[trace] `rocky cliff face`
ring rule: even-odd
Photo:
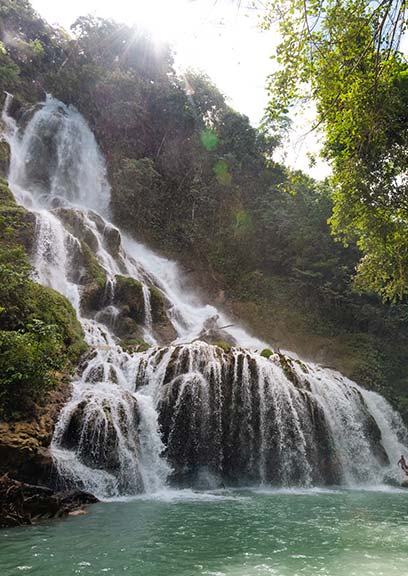
[[[61,375],[55,391],[48,393],[43,400],[44,404],[36,407],[36,413],[25,419],[13,420],[6,422],[0,422],[0,475],[7,474],[12,478],[31,484],[41,484],[47,486],[56,486],[57,477],[49,449],[55,426],[59,413],[71,394],[70,379],[67,375],[65,377]]]
[[[328,369],[302,363],[268,348],[211,305],[206,305],[187,289],[175,263],[152,253],[147,247],[122,234],[110,221],[109,205],[110,191],[104,159],[89,127],[80,112],[51,97],[33,111],[26,124],[20,126],[10,114],[11,96],[4,112],[11,152],[10,185],[25,208],[19,207],[4,186],[5,239],[3,248],[6,265],[0,270],[9,280],[2,282],[5,305],[0,315],[6,369],[3,378],[3,414],[7,417],[2,448],[6,465],[20,478],[34,477],[42,482],[53,482],[54,471],[63,483],[104,496],[120,495],[160,489],[168,482],[196,486],[206,475],[214,483],[263,483],[288,486],[378,481],[383,477],[404,433],[403,425],[385,401]],[[75,366],[71,394],[53,425],[60,405],[49,392],[53,389],[62,391],[63,377]],[[32,281],[25,248],[29,251],[40,285]],[[10,253],[17,246],[20,251],[19,264],[11,263]],[[51,437],[52,463],[47,449]],[[32,234],[23,233],[33,225]]]

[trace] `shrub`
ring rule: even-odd
[[[0,419],[10,420],[28,417],[33,411],[34,404],[42,401],[48,391],[57,384],[57,371],[69,369],[86,348],[81,327],[76,317],[74,309],[65,297],[51,289],[38,284],[31,279],[32,269],[24,250],[20,245],[11,246],[2,242],[0,246]]]
[[[0,419],[16,419],[26,415],[35,401],[40,400],[44,393],[53,387],[55,380],[53,376],[54,371],[63,368],[65,357],[61,338],[57,326],[44,324],[40,319],[26,326],[26,331],[0,331]]]

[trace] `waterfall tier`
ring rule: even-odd
[[[10,186],[17,200],[36,214],[36,235],[32,258],[38,281],[61,292],[73,303],[82,324],[89,348],[73,384],[73,396],[61,413],[52,442],[52,453],[62,479],[102,496],[160,490],[170,481],[182,485],[267,483],[286,486],[376,483],[382,481],[406,444],[406,431],[400,418],[380,395],[367,391],[333,371],[276,353],[265,359],[259,352],[266,345],[231,323],[224,314],[183,289],[183,280],[176,265],[122,234],[109,220],[110,187],[106,179],[105,163],[93,135],[80,113],[50,97],[27,115],[20,127],[8,114],[9,96],[2,116],[11,150]],[[210,344],[221,339],[227,344],[222,347]]]

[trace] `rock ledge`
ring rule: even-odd
[[[98,502],[96,497],[88,493],[77,490],[61,492],[47,487],[28,484],[10,478],[7,474],[0,477],[0,527],[11,527],[32,524],[41,520],[64,517],[70,515],[78,515],[85,512],[85,505]]]

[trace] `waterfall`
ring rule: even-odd
[[[20,127],[8,113],[11,97],[7,97],[2,117],[11,151],[9,183],[17,201],[36,214],[36,237],[32,257],[37,281],[61,292],[71,301],[81,322],[90,349],[77,370],[71,398],[61,412],[50,448],[61,479],[103,497],[161,490],[170,482],[180,485],[201,485],[204,478],[211,479],[211,485],[260,483],[281,486],[298,486],[378,483],[384,479],[407,444],[407,433],[400,418],[380,395],[365,390],[338,373],[279,353],[266,358],[258,353],[266,344],[232,323],[223,312],[203,303],[183,286],[183,278],[176,264],[151,252],[148,248],[123,234],[109,220],[110,191],[104,160],[91,131],[78,111],[50,97],[27,113]],[[211,344],[211,340],[230,343],[222,347]],[[150,347],[138,344],[143,339]]]

